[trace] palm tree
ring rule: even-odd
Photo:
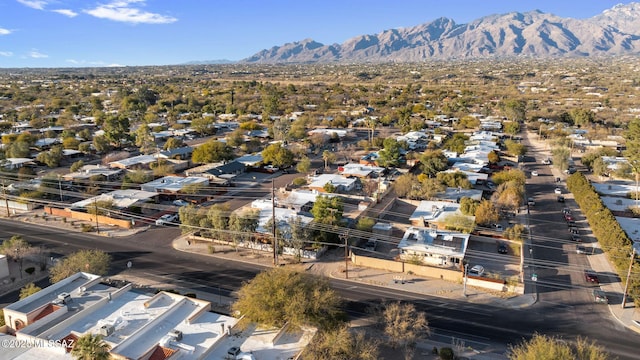
[[[324,161],[325,169],[328,170],[329,168],[329,164],[335,161],[336,159],[336,157],[334,153],[328,150],[324,150],[322,156],[322,157]]]
[[[111,347],[103,339],[101,335],[86,334],[77,339],[71,352],[72,356],[76,359],[81,360],[105,360],[110,359],[110,355],[109,351]]]

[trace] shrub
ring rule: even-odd
[[[439,354],[439,358],[442,360],[453,360],[456,358],[452,349],[448,347],[444,347],[440,349]]]

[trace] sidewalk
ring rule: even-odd
[[[633,302],[627,302],[625,308],[622,308],[623,285],[620,281],[607,257],[605,253],[600,250],[599,242],[595,241],[592,245],[595,249],[595,253],[587,256],[590,267],[599,274],[603,274],[602,278],[608,281],[600,283],[600,289],[606,292],[610,300],[608,307],[611,313],[621,324],[634,331],[640,333],[640,312],[637,312]],[[551,157],[551,150],[546,142],[539,140],[537,135],[527,131],[527,138],[530,144],[536,148],[535,153],[542,154],[547,157]],[[566,180],[566,175],[561,173],[556,167],[550,166],[553,176]],[[573,200],[573,194],[568,191],[564,198]]]

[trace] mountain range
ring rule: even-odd
[[[586,19],[563,18],[536,10],[523,13],[515,12],[505,14],[485,16],[466,24],[456,24],[454,20],[442,17],[427,23],[411,27],[386,30],[376,34],[356,36],[340,44],[325,45],[310,38],[263,50],[240,62],[245,63],[304,63],[417,62],[433,59],[459,59],[525,57],[534,58],[547,57],[574,57],[619,55],[640,53],[640,3],[617,5],[593,17]]]

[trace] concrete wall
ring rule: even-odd
[[[359,255],[352,253],[351,256],[352,263],[356,265],[400,273],[410,273],[420,276],[436,278],[448,281],[461,283],[463,280],[463,272],[454,269],[417,265],[391,260],[380,259]],[[468,277],[468,285],[504,292],[511,292],[519,294],[524,294],[524,288],[521,284],[513,285],[507,284],[502,280],[474,277]]]
[[[74,211],[67,209],[61,209],[49,207],[44,207],[44,211],[48,214],[55,216],[60,216],[84,221],[88,221],[95,224],[96,220],[96,216],[88,213]],[[129,229],[133,226],[130,220],[118,219],[111,218],[106,216],[98,215],[98,225],[110,225],[117,226],[123,228]]]
[[[10,276],[8,264],[7,256],[3,254],[0,254],[0,279],[2,279]]]

